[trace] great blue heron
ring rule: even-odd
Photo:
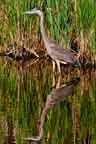
[[[44,24],[44,19],[43,12],[40,10],[36,8],[33,9],[29,11],[27,11],[23,14],[30,14],[28,15],[35,14],[39,15],[40,19],[40,27],[42,36],[45,46],[47,50],[48,55],[52,58],[53,62],[53,73],[55,70],[55,62],[56,62],[58,69],[59,73],[61,73],[60,67],[60,63],[65,64],[70,64],[77,67],[80,67],[79,59],[78,58],[77,53],[72,50],[73,49],[67,49],[69,48],[64,49],[61,45],[57,44],[56,41],[53,40],[49,38],[48,37],[45,31]]]

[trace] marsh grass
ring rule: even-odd
[[[54,37],[58,42],[62,42],[66,46],[70,46],[70,39],[72,38],[72,34],[75,29],[76,38],[78,38],[78,42],[80,45],[80,50],[83,54],[85,50],[85,52],[92,56],[94,62],[96,43],[96,4],[95,0],[72,0],[74,1],[66,0],[37,0],[26,0],[25,2],[21,0],[14,0],[13,2],[10,0],[4,0],[0,2],[0,47],[4,48],[12,41],[16,41],[18,47],[22,44],[29,48],[38,48],[43,47],[39,27],[39,20],[36,16],[30,17],[22,16],[23,12],[34,7],[39,7],[44,11],[45,17],[45,22],[46,30],[50,36]],[[50,93],[52,81],[51,68],[47,65],[39,62],[40,65],[33,65],[32,68],[26,69],[30,71],[24,73],[24,69],[20,72],[14,70],[14,68],[7,64],[1,64],[0,71],[0,116],[2,121],[1,124],[6,126],[6,128],[2,127],[3,131],[8,128],[5,124],[11,120],[16,128],[17,134],[17,140],[19,144],[26,135],[31,136],[37,134],[36,128],[37,124],[39,118],[48,94]],[[91,70],[92,71],[85,71],[81,70],[80,75],[81,78],[80,87],[76,92],[76,95],[74,99],[76,99],[75,104],[71,97],[61,104],[54,108],[49,110],[47,118],[44,129],[45,132],[43,141],[46,143],[59,143],[63,142],[68,143],[73,143],[73,135],[75,135],[72,130],[77,126],[76,132],[78,133],[76,139],[80,139],[79,143],[85,142],[87,130],[91,136],[91,143],[96,143],[96,127],[95,123],[96,117],[96,83],[95,78],[96,72]],[[78,76],[75,72],[71,72],[64,69],[64,76],[63,83],[70,80],[70,78]],[[74,116],[72,120],[72,105],[74,111],[78,112],[77,119],[77,125],[74,125]],[[0,135],[2,139],[4,138]],[[60,137],[60,139],[57,138]]]
[[[9,65],[0,67],[0,110],[1,124],[5,127],[0,127],[0,134],[2,140],[5,136],[5,132],[9,128],[14,128],[15,132],[17,143],[24,143],[23,137],[30,136],[38,134],[38,122],[46,101],[48,95],[52,89],[52,74],[50,66],[51,65],[38,64],[38,66],[33,65],[33,66],[25,71],[18,71],[17,69],[13,69],[13,66]],[[57,143],[72,143],[75,137],[75,142],[80,143],[86,140],[87,134],[89,139],[91,135],[91,143],[96,142],[96,128],[95,124],[96,116],[96,81],[93,79],[96,79],[96,71],[92,70],[84,70],[86,71],[80,70],[80,87],[78,86],[73,96],[66,97],[65,101],[60,103],[61,104],[56,105],[49,109],[47,115],[46,119],[44,123],[44,132],[43,143],[47,143],[47,144],[51,142],[52,144]],[[75,70],[68,71],[68,68],[63,74],[62,81],[64,84],[73,78],[79,76]],[[1,133],[2,129],[2,135]]]
[[[0,2],[0,8],[1,6],[0,13],[0,45],[6,45],[6,43],[10,42],[10,39],[17,41],[19,44],[22,40],[22,43],[26,43],[26,36],[28,38],[27,39],[31,39],[32,43],[35,41],[35,43],[38,43],[38,39],[41,37],[39,27],[39,20],[40,19],[35,16],[31,17],[24,16],[23,13],[25,11],[35,7],[41,8],[44,12],[45,18],[45,24],[46,30],[50,36],[57,40],[58,42],[62,42],[63,45],[67,47],[70,46],[70,39],[71,41],[73,31],[75,32],[76,36],[79,40],[78,39],[79,47],[76,48],[79,49],[83,49],[81,45],[80,47],[80,42],[82,39],[80,34],[82,31],[83,35],[84,47],[87,47],[83,50],[87,52],[90,48],[90,52],[91,51],[96,48],[96,40],[95,42],[96,36],[96,4],[95,0],[89,1],[91,0],[85,1],[87,0],[71,0],[73,1],[67,0],[62,1],[60,0],[52,0],[54,1],[48,0],[44,1],[38,0],[38,2],[33,0],[33,1],[30,0],[25,2],[16,0],[12,3],[12,1],[10,0],[9,1],[5,0],[5,1]],[[30,47],[30,43],[28,46]]]

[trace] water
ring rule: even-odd
[[[0,70],[0,144],[14,144],[12,143],[21,144],[29,143],[56,144],[96,144],[96,72],[94,69],[90,69],[82,70],[74,69],[62,66],[62,75],[61,77],[56,74],[53,77],[52,69],[52,65],[50,61],[45,60],[41,60],[37,62],[23,63],[22,62],[18,63],[10,61],[6,61],[5,59],[1,59],[0,62],[1,63]],[[35,136],[41,136],[42,138],[41,142],[38,141],[32,142],[27,139],[27,141],[24,139]],[[74,84],[73,78],[75,80],[80,77],[80,81]]]

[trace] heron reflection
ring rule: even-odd
[[[42,139],[43,135],[43,131],[45,118],[48,112],[49,108],[50,108],[59,103],[65,100],[66,96],[70,96],[74,94],[74,90],[77,85],[79,84],[80,78],[76,78],[68,82],[67,83],[66,85],[62,85],[58,87],[57,85],[56,88],[52,90],[48,96],[47,97],[46,104],[45,102],[45,107],[43,108],[40,120],[39,133],[39,135],[35,137],[25,138],[25,140],[30,141],[40,141]]]

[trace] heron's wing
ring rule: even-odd
[[[50,40],[49,45],[51,49],[51,55],[54,59],[58,59],[60,61],[64,61],[70,63],[74,63],[76,60],[76,52],[75,52],[71,49],[66,48],[65,50],[62,46],[61,46],[55,43],[57,42]]]
[[[62,101],[64,101],[65,97],[69,96],[70,95],[71,96],[73,94],[74,90],[75,87],[79,84],[80,80],[80,78],[75,78],[77,79],[74,79],[69,82],[68,82],[66,86],[63,85],[58,88],[55,89],[51,91],[51,92],[48,96],[47,98],[46,105],[48,108]]]

